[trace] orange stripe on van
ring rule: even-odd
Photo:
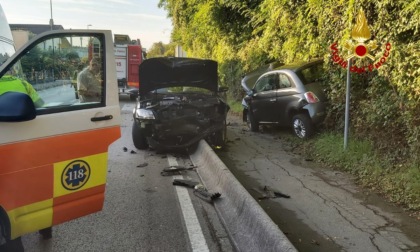
[[[92,213],[102,210],[104,200],[105,184],[80,191],[67,195],[55,198],[54,197],[53,204],[53,225],[55,225]]]
[[[0,174],[15,172],[21,170],[72,159],[84,156],[107,152],[109,145],[114,141],[120,137],[120,126],[109,128],[97,129],[90,131],[48,137],[48,138],[37,139],[10,144],[0,146],[0,150],[1,156],[6,157],[2,159],[2,164],[0,170]]]
[[[120,129],[117,125],[116,127],[105,128],[71,134],[59,135],[46,138],[32,140],[4,145],[0,145],[0,159],[2,163],[0,167],[0,205],[4,207],[7,211],[37,202],[54,198],[54,163],[108,152],[108,146],[114,141],[120,137]]]
[[[43,167],[39,167],[25,170],[24,172],[17,172],[0,175],[0,203],[6,210],[6,211],[32,203],[49,199],[53,197],[53,183],[54,181],[53,164]],[[2,171],[5,167],[1,167]]]

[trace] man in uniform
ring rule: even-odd
[[[90,62],[89,66],[84,69],[78,74],[77,79],[77,88],[80,102],[101,102],[102,89],[100,67],[101,61],[97,58],[93,58]]]

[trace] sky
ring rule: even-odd
[[[140,39],[143,47],[149,49],[153,43],[160,42],[169,43],[172,29],[172,25],[171,21],[167,16],[166,11],[158,7],[159,0],[0,0],[0,3],[4,11],[9,24],[49,24],[51,17],[51,10],[50,6],[52,6],[52,17],[55,25],[61,25],[66,29],[91,29],[112,30],[112,34],[128,34],[132,40],[136,39]]]

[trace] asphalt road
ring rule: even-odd
[[[57,226],[53,228],[53,239],[43,241],[37,233],[27,235],[22,238],[26,252],[73,251],[96,251],[100,252],[133,251],[233,251],[227,235],[218,218],[212,205],[194,196],[191,190],[186,188],[172,185],[173,178],[186,178],[200,181],[195,171],[189,171],[173,176],[161,176],[161,170],[169,166],[177,164],[188,167],[192,164],[187,156],[182,154],[158,154],[152,151],[141,151],[134,148],[131,138],[132,109],[136,103],[129,101],[128,97],[121,97],[122,119],[121,131],[123,136],[109,147],[109,169],[104,208],[101,212],[77,219]]]
[[[229,142],[226,150],[218,152],[219,157],[286,235],[295,247],[300,251],[321,251],[325,252],[334,251],[364,252],[405,251],[420,251],[420,223],[406,214],[402,209],[391,205],[375,194],[356,185],[352,177],[347,174],[318,166],[299,155],[299,150],[293,149],[281,138],[286,134],[292,134],[288,130],[271,127],[262,127],[263,132],[251,133],[238,116],[229,116],[228,136]],[[282,197],[262,199],[269,194],[263,190],[264,185],[291,198]]]
[[[286,235],[299,251],[420,251],[420,224],[407,216],[404,211],[387,203],[373,193],[365,190],[355,185],[352,178],[344,173],[317,166],[295,152],[281,137],[289,132],[272,128],[265,128],[264,133],[251,133],[237,117],[230,117],[228,119],[228,147],[217,153],[231,171]],[[24,236],[23,240],[26,251],[177,251],[233,251],[226,232],[219,221],[212,205],[197,198],[188,189],[172,186],[173,177],[160,176],[163,168],[176,164],[188,166],[192,164],[186,155],[178,154],[158,154],[152,151],[140,151],[135,149],[131,141],[132,109],[135,103],[129,101],[128,97],[122,97],[122,138],[110,146],[109,161],[109,173],[104,211],[54,227],[53,238],[44,242],[37,233]],[[290,196],[290,198],[264,198],[264,186]],[[197,174],[190,171],[182,174],[183,178],[198,180]]]

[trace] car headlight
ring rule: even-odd
[[[137,109],[136,112],[136,118],[141,119],[147,119],[152,120],[150,119],[155,119],[153,112],[151,110],[143,109]]]

